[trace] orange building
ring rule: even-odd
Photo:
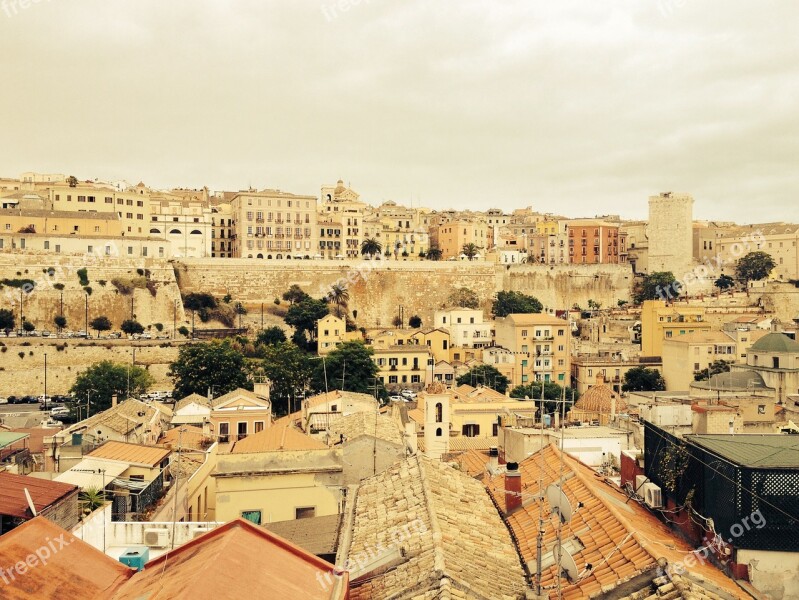
[[[596,219],[569,220],[567,226],[570,264],[616,264],[626,262],[627,253],[626,244],[626,236],[619,231],[619,225]]]

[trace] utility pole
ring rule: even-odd
[[[174,300],[173,305],[173,339],[177,338],[176,337],[176,320],[177,304],[177,300]]]
[[[47,353],[44,353],[44,395],[43,399],[45,411],[47,410]]]
[[[264,304],[262,301],[261,306],[261,330],[265,329],[264,328]]]
[[[84,331],[87,337],[88,337],[88,330],[89,332],[88,323],[88,293],[86,293],[85,296],[85,327]]]

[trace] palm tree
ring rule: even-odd
[[[341,318],[341,309],[347,307],[350,296],[346,286],[337,283],[332,286],[328,296],[328,301],[336,306],[336,313],[337,317]]]
[[[435,246],[429,248],[427,255],[427,259],[433,261],[437,261],[441,260],[443,253],[441,249]]]
[[[472,243],[467,243],[462,248],[462,253],[471,261],[479,252],[479,247]]]
[[[367,255],[371,258],[376,254],[380,254],[382,250],[382,246],[379,241],[374,238],[368,238],[364,239],[361,245],[361,255]]]

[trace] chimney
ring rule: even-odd
[[[117,407],[118,403],[118,398],[117,394],[113,394],[112,396],[111,403],[111,407],[113,408]]]
[[[489,450],[489,456],[488,467],[489,473],[493,475],[497,473],[498,468],[499,464],[499,453],[497,447],[491,447]]]
[[[612,421],[615,418],[616,412],[616,399],[615,395],[611,397],[610,410],[610,415]]]
[[[507,515],[522,507],[522,500],[521,493],[522,489],[521,482],[522,484],[521,476],[518,470],[518,464],[515,462],[508,462],[505,478],[505,497],[506,507],[505,514]]]

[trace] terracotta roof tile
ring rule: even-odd
[[[571,551],[577,565],[582,570],[590,563],[594,568],[575,583],[560,579],[565,598],[587,598],[605,588],[612,588],[631,576],[657,569],[659,557],[671,563],[683,562],[692,549],[642,506],[632,501],[621,491],[607,483],[591,469],[568,455],[563,455],[563,490],[575,510],[581,501],[584,506],[575,512],[572,520],[561,527],[561,539],[582,549]],[[539,508],[543,506],[544,514],[549,516],[550,508],[545,500],[541,506],[535,499],[539,492],[539,478],[545,487],[560,480],[560,452],[553,446],[548,446],[519,464],[522,481],[522,496],[525,506],[509,515],[507,519],[523,560],[529,564],[535,564]],[[692,569],[692,573],[736,598],[748,597],[730,579],[709,564],[701,564]],[[499,508],[505,509],[504,475],[485,480],[490,492]],[[547,517],[545,521],[544,550],[550,552],[557,541],[557,528],[554,520]],[[542,573],[542,584],[554,598],[557,565],[551,565]]]
[[[287,450],[307,450],[326,449],[327,445],[322,442],[307,435],[289,425],[281,426],[272,425],[261,432],[249,436],[236,442],[230,452],[235,453],[245,453],[268,452]]]

